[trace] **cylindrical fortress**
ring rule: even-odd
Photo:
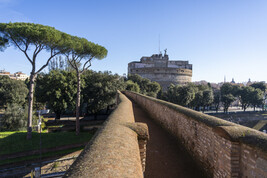
[[[177,84],[185,84],[189,82],[191,82],[192,76],[192,64],[189,64],[188,61],[169,61],[168,55],[165,54],[163,57],[162,54],[155,54],[150,57],[142,57],[140,61],[141,62],[132,62],[128,64],[128,75],[131,74],[137,74],[152,81],[156,81],[157,82],[162,86],[163,90],[166,90],[167,88],[171,83],[176,85]]]

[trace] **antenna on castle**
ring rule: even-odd
[[[160,33],[159,36],[159,55],[161,53],[160,48]]]

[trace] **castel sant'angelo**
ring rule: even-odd
[[[128,66],[128,75],[135,74],[137,74],[152,81],[156,81],[157,82],[162,86],[165,91],[171,83],[175,84],[187,84],[185,83],[191,82],[192,74],[192,65],[191,63],[190,65],[188,61],[180,61],[182,60],[173,61],[169,60],[169,57],[166,53],[166,49],[164,55],[160,54],[154,54],[150,57],[141,57],[140,62],[138,61],[134,61],[129,63]]]

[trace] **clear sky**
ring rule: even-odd
[[[225,76],[228,81],[234,78],[236,82],[246,82],[250,77],[252,81],[267,81],[266,69],[267,65],[267,0],[130,0],[33,0],[0,0],[0,22],[32,22],[52,26],[61,31],[74,35],[87,38],[88,40],[102,45],[108,49],[108,56],[101,61],[93,60],[91,69],[98,71],[108,70],[121,75],[127,72],[127,64],[132,61],[137,61],[143,56],[150,56],[158,52],[160,35],[160,44],[162,52],[167,47],[170,60],[188,60],[193,66],[193,81],[205,80],[211,82],[222,82]],[[30,64],[20,51],[11,47],[0,53],[0,69],[4,69],[13,73],[19,71],[30,74]],[[45,53],[37,60],[44,64]]]

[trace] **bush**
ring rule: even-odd
[[[22,130],[26,129],[27,123],[27,109],[26,109],[21,106],[17,104],[9,104],[8,103],[7,108],[3,116],[0,121],[0,130],[3,131],[15,131]]]
[[[43,131],[44,130],[47,129],[46,123],[47,121],[47,119],[42,119],[41,127]]]
[[[140,92],[140,88],[139,85],[131,80],[128,80],[126,83],[126,90],[131,91],[133,91],[139,93]]]

